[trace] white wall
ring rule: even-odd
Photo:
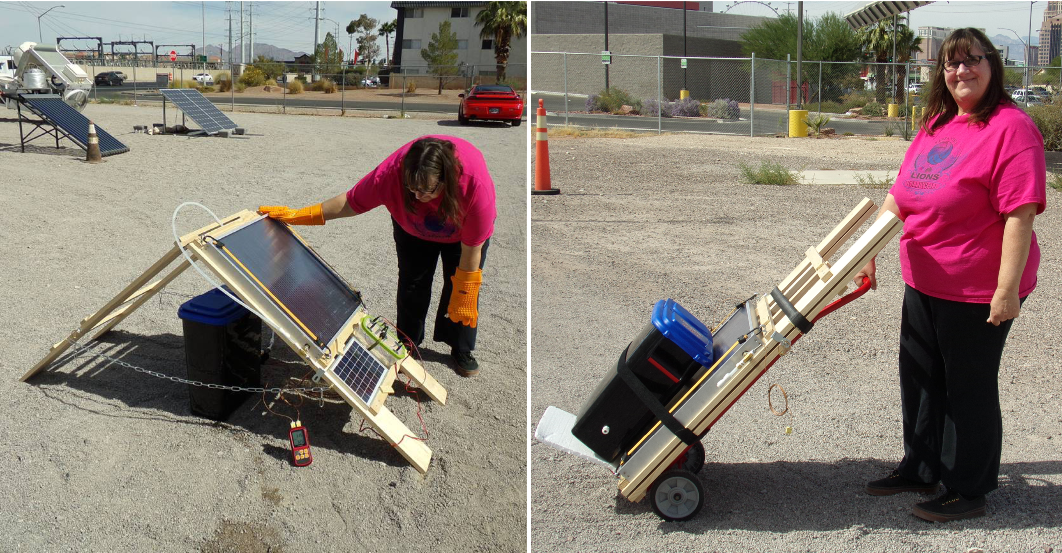
[[[402,66],[405,71],[416,66],[426,66],[427,62],[420,56],[420,49],[428,47],[433,33],[437,33],[441,23],[447,20],[451,21],[451,28],[459,41],[466,41],[465,48],[458,50],[458,63],[483,66],[480,70],[491,71],[496,63],[493,48],[483,50],[480,35],[482,28],[475,25],[475,18],[484,7],[471,5],[468,9],[468,17],[451,17],[451,8],[423,8],[424,18],[412,18],[408,15],[411,10],[407,9],[407,16],[404,20],[403,40],[420,40],[419,47],[403,49],[401,56]],[[512,76],[522,76],[526,74],[526,65],[513,64],[526,64],[527,54],[527,35],[521,38],[512,40],[509,61],[510,67],[507,73]]]

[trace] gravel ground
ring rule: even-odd
[[[161,121],[161,108],[93,104],[84,113],[132,149],[89,166],[81,150],[70,145],[58,151],[42,138],[21,154],[14,112],[0,115],[0,162],[9,223],[0,230],[0,255],[4,260],[0,300],[7,322],[0,328],[2,417],[10,422],[0,430],[0,503],[6,506],[0,527],[6,550],[63,551],[409,551],[431,545],[439,551],[523,551],[526,544],[526,194],[525,133],[493,124],[458,128],[455,121],[395,120],[236,113],[233,118],[248,130],[248,136],[223,139],[132,134],[133,125]],[[290,466],[286,419],[268,414],[257,397],[248,401],[224,424],[190,415],[186,386],[152,378],[85,353],[22,384],[17,380],[57,342],[161,257],[172,244],[171,213],[182,201],[200,201],[220,216],[264,204],[308,205],[342,192],[399,146],[422,134],[461,135],[483,149],[497,188],[499,216],[485,271],[477,355],[484,369],[476,378],[462,379],[447,365],[448,347],[425,341],[425,367],[450,393],[445,407],[425,399],[420,408],[435,457],[424,477],[370,430],[359,431],[361,421],[344,402],[305,403],[300,418],[310,432],[314,461],[307,469]],[[362,291],[371,312],[394,318],[396,264],[389,217],[382,208],[365,215],[299,231],[337,270]],[[90,350],[120,357],[127,363],[179,377],[185,376],[182,328],[175,311],[183,301],[210,288],[197,273],[188,270]],[[263,377],[274,386],[305,371],[280,362],[297,359],[279,340]],[[414,396],[400,391],[385,404],[416,433],[422,435]],[[209,223],[209,215],[193,207],[181,212],[176,223],[181,234]],[[294,410],[278,403],[275,409],[294,415]]]
[[[634,505],[618,494],[615,478],[606,469],[533,440],[530,449],[530,534],[534,551],[968,551],[1062,551],[1059,511],[1062,506],[1062,417],[1058,410],[1061,347],[1048,335],[1062,315],[1060,273],[1062,263],[1062,212],[1058,211],[1059,192],[1048,189],[1049,208],[1034,224],[1042,250],[1039,284],[1013,327],[999,376],[1005,433],[999,489],[990,495],[987,517],[946,524],[927,523],[910,515],[920,495],[872,497],[861,491],[865,482],[886,474],[903,455],[896,362],[902,286],[895,239],[879,257],[879,288],[824,319],[735,404],[704,439],[708,461],[700,476],[708,497],[698,517],[685,523],[662,522],[646,501]],[[790,169],[897,169],[908,143],[896,140],[793,140],[716,136],[667,135],[630,139],[555,139],[550,141],[552,184],[561,195],[531,197],[531,239],[529,436],[549,404],[575,413],[622,349],[648,321],[653,302],[670,296],[712,327],[749,295],[768,292],[865,196],[880,204],[887,190],[854,186],[765,186],[740,184],[738,164],[778,161]],[[777,418],[767,410],[767,389],[776,382],[787,390],[792,414]]]

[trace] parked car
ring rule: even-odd
[[[102,72],[96,75],[94,81],[96,85],[119,86],[122,85],[127,78],[123,72],[119,71],[110,71],[106,72]]]
[[[212,86],[214,83],[213,77],[208,73],[200,73],[193,76],[192,79],[201,85],[206,86]]]
[[[1018,89],[1010,93],[1011,97],[1016,103],[1024,105],[1024,104],[1033,105],[1042,104],[1043,102],[1041,97],[1033,92],[1025,89]]]
[[[918,94],[922,92],[923,88],[923,83],[919,82],[911,82],[908,88],[908,92],[914,94]]]
[[[366,77],[361,80],[361,87],[377,88],[380,84],[380,78],[372,76],[374,77]]]
[[[460,124],[465,125],[471,120],[509,121],[513,127],[520,126],[524,108],[524,100],[508,85],[477,85],[472,87],[468,93],[459,95],[461,102],[459,107],[458,120]]]

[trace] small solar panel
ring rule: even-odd
[[[87,149],[88,145],[88,130],[89,120],[81,113],[76,110],[56,95],[30,94],[24,94],[19,96],[31,107],[33,111],[64,131],[68,134],[70,139],[77,143],[81,147]],[[101,156],[108,156],[128,152],[129,148],[100,127],[95,125]]]
[[[362,303],[359,295],[283,224],[272,219],[264,217],[216,238],[221,253],[234,261],[239,270],[250,276],[272,296],[300,323],[311,332],[319,345],[327,344],[336,336]]]
[[[358,397],[367,404],[371,404],[388,369],[355,339],[350,339],[351,346],[341,359],[335,365],[332,370]]]
[[[196,89],[160,89],[160,93],[175,104],[184,114],[196,122],[208,135],[224,130],[233,129],[238,126]]]

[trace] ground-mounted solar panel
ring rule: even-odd
[[[245,274],[254,280],[322,347],[334,339],[362,303],[360,296],[282,223],[266,216],[226,234],[215,237],[215,246]]]
[[[19,96],[24,103],[30,107],[33,112],[55,126],[63,130],[66,136],[83,148],[88,149],[88,130],[89,120],[82,114],[68,104],[58,95],[32,94],[23,94]],[[128,152],[129,148],[98,125],[94,125],[102,157]]]
[[[357,396],[368,405],[372,403],[388,370],[384,365],[356,340],[351,340],[350,346],[340,361],[333,366],[332,370],[351,390]]]
[[[160,93],[167,99],[174,103],[185,115],[195,121],[207,134],[213,134],[225,130],[233,129],[238,126],[225,115],[211,102],[196,89],[160,89]]]

